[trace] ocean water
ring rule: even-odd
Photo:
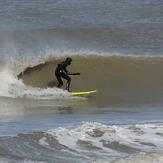
[[[163,163],[163,157],[163,74],[163,2],[160,0],[137,0],[133,1],[129,0],[120,1],[106,0],[83,0],[79,1],[75,0],[48,0],[44,1],[40,0],[6,0],[0,2],[0,163],[74,163],[78,162],[85,163]],[[81,76],[72,76],[71,91],[84,91],[98,89],[98,92],[89,96],[73,96],[63,89],[56,88],[57,82],[54,74],[56,65],[64,60],[69,55],[73,60],[72,65],[67,68],[71,72],[80,72]]]

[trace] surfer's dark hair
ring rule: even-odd
[[[72,62],[72,58],[68,57],[66,58],[66,62],[69,62],[67,63]]]

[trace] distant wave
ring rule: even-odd
[[[162,43],[163,45],[162,34],[162,28],[143,28],[137,27],[133,28],[115,27],[117,28],[109,27],[107,28],[84,28],[52,29],[19,30],[11,31],[0,31],[0,56],[8,58],[16,56],[19,58],[28,58],[32,56],[33,58],[44,57],[48,55],[58,55],[60,56],[64,54],[76,54],[85,53],[86,56],[88,52],[95,53],[103,55],[117,54],[130,55],[148,55],[155,56],[162,55],[163,50]]]

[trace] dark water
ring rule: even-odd
[[[103,0],[99,1],[95,0],[85,1],[80,2],[72,0],[65,1],[49,0],[45,2],[43,1],[13,1],[8,0],[0,2],[0,17],[1,25],[0,24],[1,33],[0,31],[1,55],[18,56],[18,58],[31,55],[35,57],[50,55],[65,54],[74,52],[78,53],[89,52],[94,52],[98,53],[105,52],[108,54],[115,54],[119,53],[124,55],[128,54],[133,55],[133,54],[142,55],[162,55],[163,33],[162,28],[163,30],[163,2],[159,0],[143,0],[145,1],[137,0],[133,2],[127,0],[121,1]]]
[[[163,148],[163,123],[162,119],[163,111],[162,107],[163,89],[163,80],[162,76],[163,60],[163,2],[160,0],[137,0],[133,1],[93,0],[86,1],[66,0],[48,0],[44,1],[40,0],[6,0],[0,2],[0,162],[41,162],[61,163],[78,162],[109,162],[128,163],[140,162],[144,163],[163,162],[162,152]],[[56,65],[67,56],[72,56],[73,60],[73,64],[69,67],[69,71],[76,71],[81,72],[81,76],[77,77],[73,77],[71,89],[75,91],[81,91],[91,89],[98,89],[98,92],[88,97],[73,97],[68,92],[55,88],[56,80],[54,76],[54,70]]]
[[[163,21],[162,14],[162,8],[163,4],[162,1],[156,0],[148,0],[139,1],[141,0],[131,1],[126,0],[124,1],[118,1],[116,2],[112,0],[102,0],[100,1],[96,0],[92,0],[88,1],[84,0],[80,2],[73,0],[64,1],[66,0],[59,1],[57,0],[38,1],[34,0],[24,1],[14,0],[16,1],[8,0],[6,1],[1,1],[1,28],[34,28],[50,28],[57,27],[55,28],[68,27],[78,27],[76,28],[85,27],[90,27],[88,28],[97,27],[110,27],[108,26],[117,27],[136,27],[140,26],[151,27],[161,27]]]

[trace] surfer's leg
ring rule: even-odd
[[[63,86],[63,82],[61,83],[60,81],[59,84],[58,83],[57,87],[60,88]]]
[[[67,80],[66,89],[67,90],[70,92],[70,89],[71,79],[67,74],[63,73],[62,76],[63,78]]]
[[[63,86],[63,82],[61,78],[61,75],[56,73],[57,74],[55,74],[58,81],[58,83],[57,87],[59,88]]]
[[[70,89],[71,79],[70,77],[67,81],[66,87],[66,91],[67,89],[70,93]]]

